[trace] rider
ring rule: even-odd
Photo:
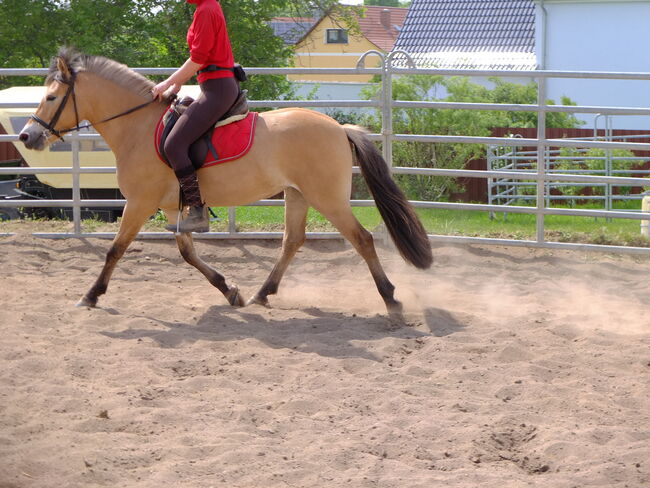
[[[180,215],[178,225],[167,225],[168,230],[179,232],[207,232],[209,228],[208,213],[201,196],[196,173],[188,153],[190,145],[198,139],[223,116],[234,103],[239,93],[239,86],[233,74],[234,59],[223,12],[218,0],[185,0],[189,3],[197,5],[187,36],[190,55],[183,65],[167,79],[153,87],[152,92],[154,98],[161,98],[166,91],[177,94],[182,85],[198,72],[198,80],[201,90],[201,94],[180,117],[167,138],[164,149],[167,156],[179,181],[183,204],[189,206],[189,214],[184,218]]]

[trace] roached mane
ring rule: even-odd
[[[82,71],[93,73],[102,78],[113,82],[143,97],[151,97],[151,90],[154,85],[154,83],[143,76],[133,71],[125,65],[104,57],[87,55],[79,52],[75,48],[65,47],[60,49],[58,56],[52,59],[47,77],[45,83],[47,85],[61,76],[57,66],[57,59],[61,58],[66,64],[72,72],[78,73]]]

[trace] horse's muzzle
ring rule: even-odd
[[[27,149],[39,150],[39,151],[44,149],[46,145],[47,139],[45,134],[41,128],[34,124],[27,124],[19,134],[19,140],[24,144]]]

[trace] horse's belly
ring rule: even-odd
[[[198,174],[202,195],[207,204],[214,206],[232,206],[243,205],[278,194],[284,190],[290,183],[275,166],[273,158],[265,158],[262,162],[256,151],[252,150],[244,157],[235,161],[229,162],[199,170]]]

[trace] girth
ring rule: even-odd
[[[219,159],[216,149],[212,143],[212,135],[215,128],[244,119],[249,113],[247,98],[247,90],[240,90],[239,94],[235,102],[231,107],[217,122],[214,127],[212,127],[191,145],[189,149],[189,157],[195,169],[201,168],[209,151],[215,159]],[[163,129],[158,148],[160,154],[168,165],[172,167],[164,150],[165,142],[178,119],[187,109],[195,99],[187,96],[182,99],[174,101],[170,110],[163,116]]]

